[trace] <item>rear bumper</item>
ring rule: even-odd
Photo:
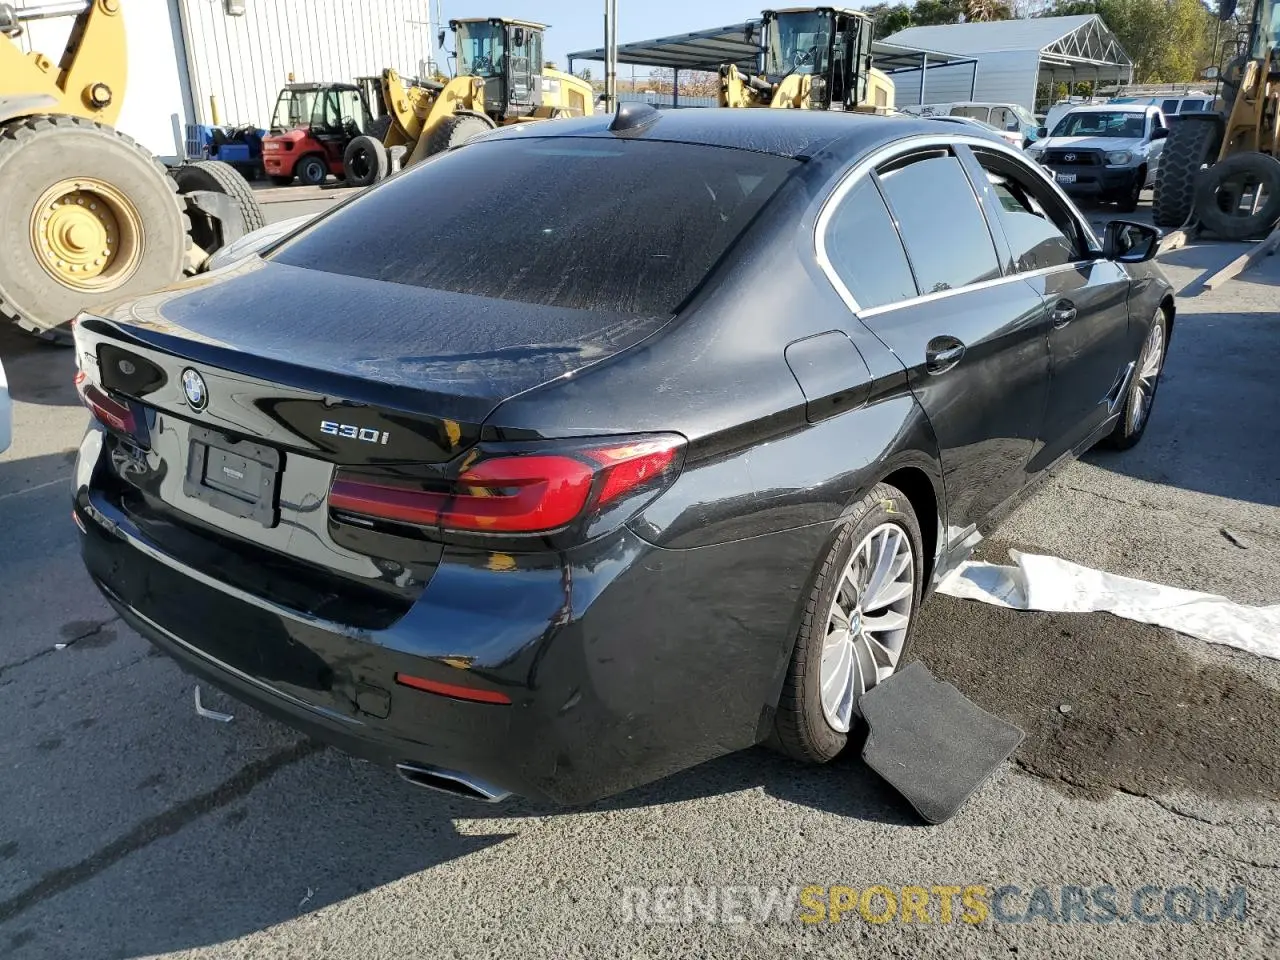
[[[293,175],[294,159],[293,154],[277,153],[264,153],[262,157],[264,169],[268,175],[278,176]]]
[[[490,556],[447,552],[432,580],[409,612],[385,630],[358,629],[309,617],[248,594],[168,557],[91,483],[99,433],[92,428],[80,453],[75,510],[83,527],[82,554],[91,577],[124,620],[185,668],[252,706],[347,752],[385,765],[408,764],[460,772],[512,793],[557,803],[579,803],[610,795],[757,742],[767,733],[785,669],[801,595],[810,575],[795,558],[816,556],[830,530],[810,527],[735,544],[676,551],[655,548],[626,529],[554,565],[491,569]],[[396,672],[507,694],[510,705],[469,702],[399,686]],[[726,589],[735,577],[748,596]]]

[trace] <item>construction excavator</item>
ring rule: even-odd
[[[595,97],[590,83],[544,64],[542,54],[545,25],[530,21],[494,17],[450,20],[449,25],[455,35],[458,76],[446,81],[426,80],[405,81],[393,69],[384,71],[381,78],[382,110],[391,121],[381,141],[371,136],[357,137],[347,146],[344,161],[347,182],[362,186],[383,178],[393,166],[408,166],[439,152],[467,142],[501,125],[593,114]]]
[[[764,71],[758,77],[743,73],[734,63],[720,66],[720,106],[737,108],[763,107],[827,110],[888,114],[894,111],[894,85],[889,76],[872,65],[873,18],[859,11],[835,7],[813,7],[763,11],[759,27],[760,55]],[[755,23],[747,26],[747,42],[757,40]]]
[[[247,181],[229,164],[207,160],[167,170],[156,158],[114,126],[125,98],[127,82],[126,35],[120,0],[87,0],[21,8],[0,3],[0,65],[0,237],[6,246],[0,258],[0,314],[46,340],[70,342],[69,320],[81,310],[160,288],[196,271],[209,254],[265,222]],[[41,52],[24,53],[17,43],[26,22],[65,16],[75,17],[63,55],[56,64]]]
[[[1158,167],[1153,203],[1154,222],[1163,227],[1201,226],[1223,239],[1244,240],[1262,236],[1278,226],[1280,213],[1280,0],[1256,0],[1247,30],[1232,42],[1236,53],[1220,73],[1225,112],[1182,113],[1170,129]],[[1221,0],[1217,14],[1223,23],[1231,20],[1236,10],[1236,0]]]

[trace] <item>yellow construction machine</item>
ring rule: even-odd
[[[529,21],[494,17],[451,20],[449,25],[456,36],[457,76],[446,81],[402,79],[393,69],[384,71],[381,78],[382,111],[391,121],[380,143],[368,136],[357,138],[347,147],[344,166],[348,182],[362,186],[382,178],[393,164],[391,156],[402,156],[401,166],[408,166],[436,153],[467,142],[501,125],[539,120],[593,115],[594,95],[590,83],[544,64],[542,50],[545,25]]]
[[[812,7],[763,11],[760,27],[762,75],[746,75],[732,63],[720,66],[720,105],[724,107],[761,107],[836,110],[889,114],[894,109],[894,85],[888,75],[872,66],[873,19],[861,12],[838,7]],[[748,27],[748,41],[756,39],[754,23]]]
[[[0,314],[47,340],[68,341],[70,319],[79,311],[165,286],[194,271],[209,253],[265,222],[248,184],[230,165],[209,160],[168,171],[152,155],[114,127],[125,98],[127,79],[126,36],[120,0],[90,0],[21,8],[0,5],[0,61],[0,240]],[[75,17],[64,52],[57,64],[40,52],[24,53],[18,44],[25,22],[64,16]]]
[[[1276,228],[1280,215],[1280,0],[1256,0],[1247,30],[1233,42],[1236,54],[1222,71],[1223,98],[1227,113],[1178,114],[1166,140],[1157,170],[1153,207],[1154,220],[1158,226],[1175,227],[1191,224],[1201,226],[1224,239],[1243,240],[1261,236]],[[1219,19],[1230,21],[1236,10],[1235,0],[1220,0]]]

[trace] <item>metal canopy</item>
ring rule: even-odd
[[[754,73],[758,68],[759,39],[763,21],[757,19],[735,24],[683,34],[618,45],[618,63],[682,70],[716,71],[721,64],[734,63],[741,69]],[[922,58],[927,56],[930,66],[957,63],[972,63],[974,59],[941,52],[876,41],[873,45],[874,66],[889,73],[899,69],[915,69],[921,66]],[[604,48],[569,53],[568,57],[570,72],[577,60],[603,61],[606,57]],[[752,40],[746,40],[748,28],[752,29]]]

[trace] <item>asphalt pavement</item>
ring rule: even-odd
[[[165,958],[676,957],[1275,957],[1280,949],[1280,664],[1105,615],[1020,614],[938,596],[923,609],[914,654],[974,699],[1028,731],[1024,746],[949,824],[927,828],[853,756],[825,769],[803,768],[757,748],[585,808],[561,811],[517,801],[491,808],[412,788],[391,773],[319,747],[217,693],[206,699],[236,715],[225,726],[194,715],[191,679],[120,623],[89,583],[78,560],[67,479],[86,416],[75,400],[72,354],[0,328],[0,351],[16,402],[15,444],[0,460],[0,958]],[[1056,476],[994,531],[980,552],[997,561],[1016,547],[1253,603],[1280,603],[1280,409],[1275,372],[1280,349],[1280,256],[1216,291],[1198,291],[1195,278],[1243,245],[1202,244],[1163,258],[1182,300],[1163,382],[1145,441],[1129,453],[1092,453]],[[930,923],[901,909],[913,887],[927,891]],[[1108,888],[1119,902],[1117,919],[1078,906],[1105,901]],[[288,197],[268,207],[273,219],[299,212]],[[988,909],[960,910],[964,892]]]

